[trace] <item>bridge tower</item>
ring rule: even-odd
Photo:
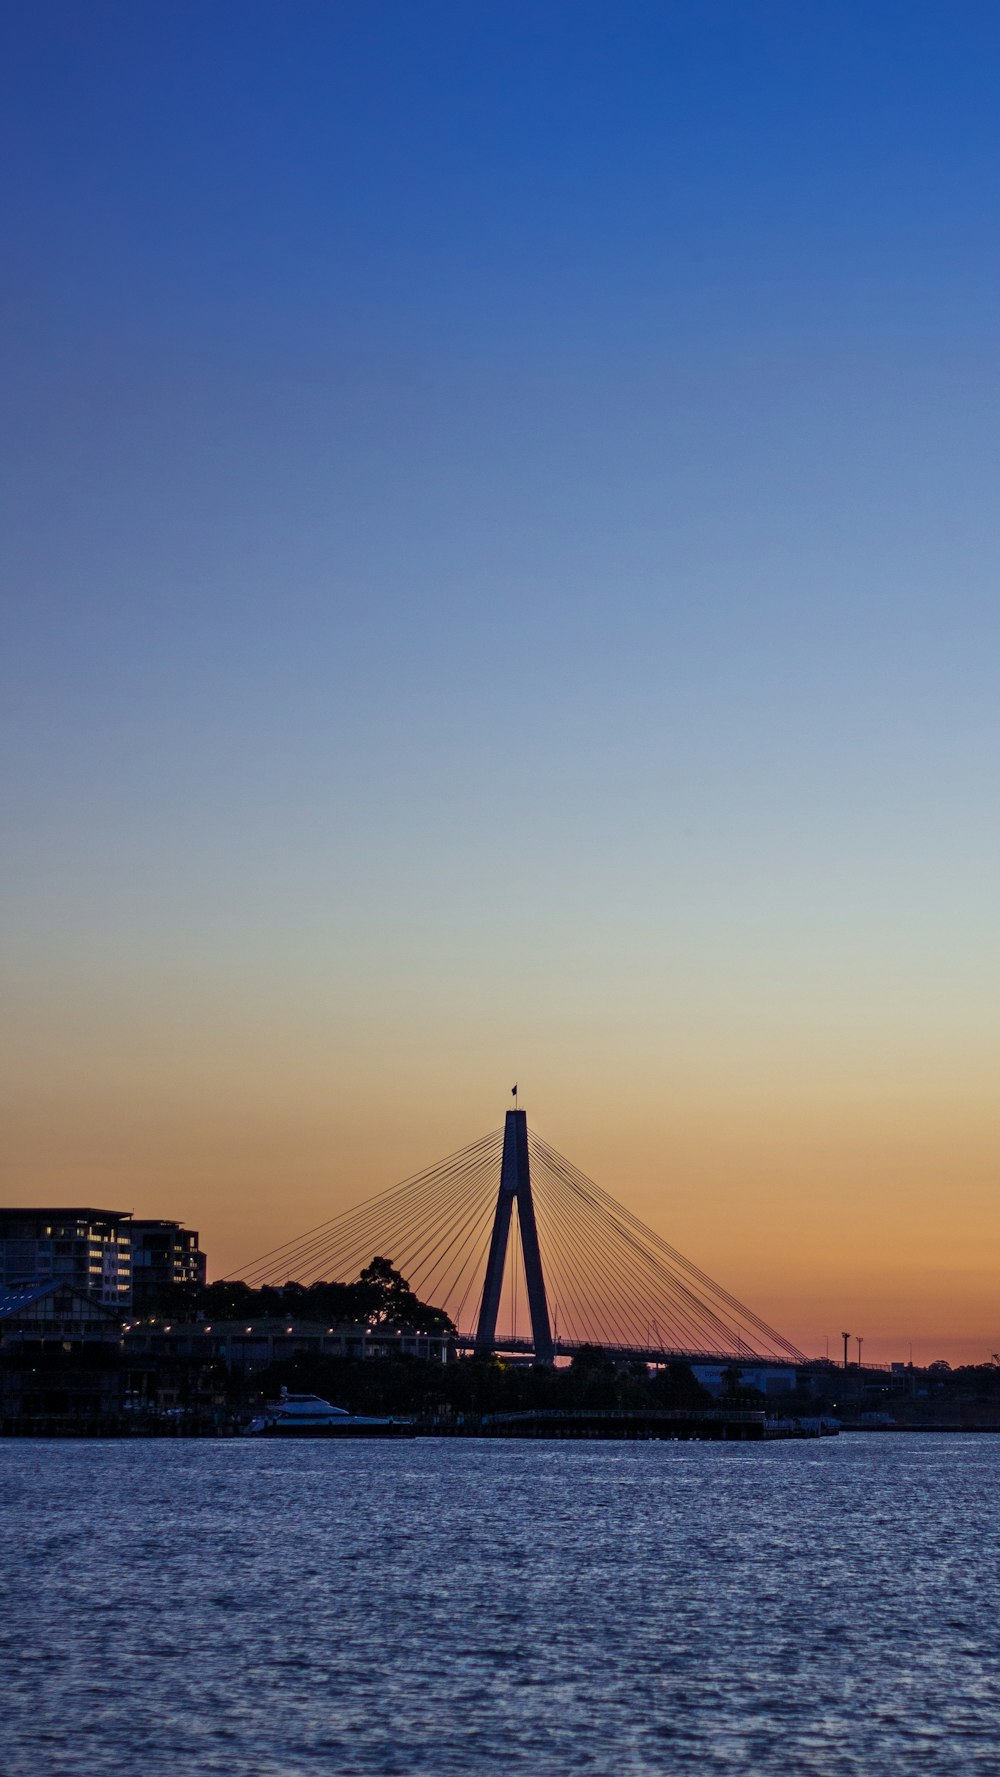
[[[516,1201],[535,1356],[537,1362],[553,1362],[554,1346],[549,1317],[531,1186],[526,1111],[516,1109],[506,1112],[501,1174],[475,1344],[477,1352],[493,1350],[505,1265],[512,1210]]]

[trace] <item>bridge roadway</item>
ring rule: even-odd
[[[762,1357],[751,1353],[735,1354],[731,1352],[606,1344],[598,1346],[584,1342],[555,1339],[553,1355],[571,1358],[582,1350],[600,1350],[620,1360],[666,1365],[672,1362],[710,1364],[733,1364],[744,1369],[761,1368],[797,1371],[805,1368],[828,1367],[824,1359],[798,1362],[785,1358]],[[497,1337],[490,1348],[497,1355],[535,1355],[532,1339]],[[454,1341],[456,1350],[473,1354],[477,1347],[474,1336],[458,1334]]]
[[[600,1345],[556,1339],[554,1343],[554,1356],[572,1357],[581,1350],[602,1351],[619,1360],[665,1365],[674,1362],[693,1364],[729,1364],[745,1370],[757,1369],[782,1370],[793,1372],[820,1371],[839,1376],[843,1374],[843,1365],[826,1358],[804,1358],[800,1361],[784,1358],[693,1349],[644,1347],[608,1343]],[[495,1355],[534,1356],[534,1348],[531,1339],[498,1337],[491,1348]],[[892,1371],[892,1364],[865,1361],[860,1367],[862,1375],[883,1378]],[[476,1353],[475,1336],[458,1334],[453,1341],[456,1350],[468,1354]],[[857,1376],[860,1366],[852,1360],[848,1366],[848,1374]]]

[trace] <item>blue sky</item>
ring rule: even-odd
[[[392,1131],[366,1158],[377,1184],[476,1132],[510,1072],[532,1073],[559,1146],[594,1165],[614,1150],[589,1102],[600,1078],[636,1133],[626,1172],[639,1192],[687,1102],[661,1093],[667,1073],[719,1117],[763,1093],[773,1133],[789,1091],[825,1099],[840,1081],[846,1128],[888,1069],[891,1128],[906,1095],[971,1093],[984,1130],[997,1035],[997,342],[1000,17],[992,6],[956,4],[50,5],[8,10],[2,80],[6,271],[1,292],[5,474],[3,679],[9,992],[16,1007],[13,1174],[23,1191],[75,1183],[72,1132],[87,1102],[86,1177],[129,1176],[137,1194],[206,1190],[198,1133],[162,1172],[162,1123],[196,1127],[206,1058],[230,1055],[234,1083],[211,1148],[221,1178],[247,1163],[228,1136],[275,1070],[275,1052],[246,1033],[281,1031],[279,1076],[312,1082],[274,1114],[274,1149],[305,1121],[315,1132],[289,1188],[320,1175],[339,1141],[364,1154],[353,1094]],[[450,1121],[408,1157],[409,1117],[433,1077],[450,1082]],[[116,1067],[134,1071],[128,1139],[116,1123]],[[863,1169],[867,1193],[891,1190],[877,1143]],[[983,1133],[975,1165],[999,1157]]]

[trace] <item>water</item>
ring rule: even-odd
[[[996,1612],[1000,1438],[890,1435],[774,1445],[652,1444],[113,1442],[7,1441],[1,1444],[0,1768],[6,1777],[316,1777],[497,1777],[791,1774],[953,1777],[1000,1772],[1000,1640]]]

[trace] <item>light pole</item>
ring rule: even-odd
[[[850,1337],[850,1333],[845,1331],[841,1334],[844,1342],[844,1361],[843,1366],[846,1373],[848,1368],[848,1344]]]
[[[858,1368],[860,1373],[861,1367],[861,1349],[863,1342],[863,1336],[856,1336],[857,1340],[858,1358]]]

